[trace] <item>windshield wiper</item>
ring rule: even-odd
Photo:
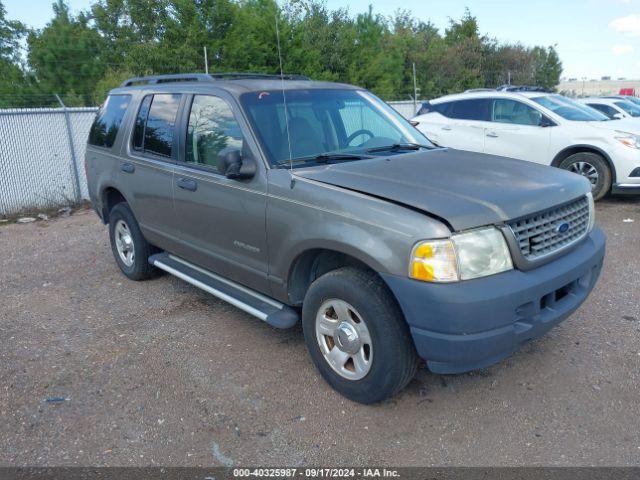
[[[390,145],[369,148],[365,151],[368,153],[383,152],[390,151],[413,150],[419,150],[420,148],[431,149],[434,147],[415,143],[407,142],[409,143],[397,143]]]
[[[373,158],[368,155],[359,154],[343,153],[323,153],[310,158],[314,161],[318,163],[326,163],[330,161],[337,160],[355,160]]]
[[[360,154],[342,153],[337,152],[335,153],[323,153],[315,155],[293,158],[290,163],[294,164],[311,162],[316,163],[327,163],[330,161],[345,161],[365,159],[373,158],[372,156]],[[283,161],[278,163],[278,167],[285,167],[289,165],[289,161]]]

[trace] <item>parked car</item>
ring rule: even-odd
[[[466,93],[446,96],[424,103],[413,121],[417,123],[417,128],[437,145],[463,150],[486,153],[519,159],[561,168],[583,175],[591,182],[594,199],[600,199],[610,191],[617,193],[640,193],[640,129],[635,122],[613,121],[598,111],[560,95],[527,90],[523,91],[501,91]]]
[[[331,386],[350,399],[364,403],[378,402],[396,393],[412,379],[420,356],[434,373],[459,373],[493,364],[513,353],[522,343],[539,336],[574,312],[591,292],[602,267],[605,238],[596,226],[590,183],[578,175],[529,163],[436,147],[391,108],[368,91],[347,85],[256,74],[202,75],[133,78],[110,92],[91,129],[85,158],[90,199],[99,217],[107,224],[114,258],[124,275],[133,280],[146,280],[162,269],[278,328],[289,328],[301,321],[306,344],[315,365]],[[249,368],[272,368],[262,363]]]
[[[629,119],[638,119],[639,123],[640,121],[640,106],[621,98],[588,97],[578,100],[582,103],[599,111],[612,120],[628,118]],[[640,128],[640,123],[637,124]]]
[[[627,95],[614,95],[612,96],[604,96],[601,98],[612,98],[625,100],[634,104],[638,106],[640,106],[640,97],[633,96]]]

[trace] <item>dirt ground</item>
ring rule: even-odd
[[[586,303],[568,320],[506,361],[485,370],[456,376],[434,375],[422,369],[407,389],[394,399],[376,406],[357,405],[339,396],[318,376],[306,352],[300,328],[281,332],[169,275],[147,282],[129,282],[119,271],[109,249],[106,229],[92,211],[80,211],[69,217],[0,227],[0,465],[203,465],[316,466],[373,465],[640,465],[640,199],[613,198],[598,203],[598,222],[609,238],[603,277]]]

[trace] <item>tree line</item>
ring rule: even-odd
[[[399,10],[389,18],[377,13],[373,9],[353,15],[346,9],[331,10],[320,0],[291,0],[279,6],[275,0],[98,0],[87,10],[73,15],[64,0],[54,2],[52,18],[43,29],[31,29],[17,21],[8,19],[5,8],[0,0],[0,107],[41,106],[56,103],[52,94],[59,94],[65,104],[72,106],[95,105],[102,102],[107,91],[129,77],[152,74],[204,72],[204,46],[207,50],[209,71],[278,73],[280,69],[276,29],[277,20],[284,72],[306,75],[314,79],[345,82],[365,87],[387,100],[411,99],[414,91],[413,64],[416,70],[416,82],[419,98],[430,98],[471,88],[494,87],[504,83],[531,84],[552,88],[558,86],[562,65],[554,47],[503,43],[480,32],[477,20],[468,10],[460,19],[452,19],[442,33],[431,22],[415,18],[409,11]]]

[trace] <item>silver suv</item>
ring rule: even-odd
[[[435,147],[403,118],[368,91],[349,85],[311,81],[303,77],[241,74],[196,75],[135,78],[110,92],[91,129],[85,162],[91,199],[98,216],[108,225],[113,255],[123,273],[132,280],[148,279],[162,269],[230,303],[277,328],[289,328],[301,321],[308,350],[321,375],[340,393],[363,404],[381,401],[401,390],[414,376],[420,356],[434,373],[460,373],[495,363],[569,316],[586,298],[599,276],[604,256],[604,236],[594,224],[594,210],[589,181],[575,174],[545,166],[488,155]]]

